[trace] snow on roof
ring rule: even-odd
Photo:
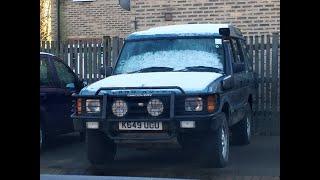
[[[215,34],[219,34],[219,28],[227,28],[230,26],[227,24],[185,24],[181,25],[173,25],[156,27],[148,29],[148,30],[136,32],[131,34],[132,35],[162,35],[167,34],[165,35],[172,34],[178,35],[185,34],[197,34],[202,35]]]

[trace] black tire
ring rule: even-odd
[[[87,157],[90,163],[94,166],[102,165],[106,165],[112,163],[114,160],[116,152],[116,145],[112,140],[107,137],[107,135],[100,131],[96,130],[88,130],[87,129],[86,134],[86,135]]]
[[[227,120],[225,115],[222,115],[222,123],[220,127],[217,130],[208,132],[208,135],[203,143],[201,156],[202,155],[201,159],[205,167],[213,168],[222,168],[226,166],[228,162],[229,158],[229,129]]]
[[[242,120],[232,127],[232,144],[239,145],[246,145],[250,143],[252,132],[252,110],[249,104],[246,108],[246,112],[245,116]]]

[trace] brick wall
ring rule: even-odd
[[[123,36],[131,32],[130,21],[130,12],[123,9],[119,6],[117,0],[97,0],[90,2],[74,2],[71,0],[61,0],[61,21],[62,37],[63,39],[78,38],[100,38],[105,35],[118,36]]]
[[[270,34],[274,32],[280,32],[280,0],[132,0],[132,14],[136,17],[138,30],[143,30],[155,26],[174,24],[197,23],[230,23],[240,28],[245,35],[255,35]],[[165,21],[164,17],[165,13],[172,13],[173,18],[172,21]]]
[[[130,33],[135,31],[132,21],[136,20],[137,23],[136,30],[142,30],[156,26],[174,24],[199,23],[230,23],[240,28],[245,35],[257,35],[270,34],[274,32],[280,32],[280,0],[131,0],[131,11],[127,11],[121,8],[118,4],[118,0],[96,0],[92,2],[74,2],[71,0],[61,0],[61,26],[63,39],[74,38],[100,38],[105,35],[125,37]],[[165,21],[165,13],[172,13],[173,18],[172,21]],[[53,13],[56,13],[56,6],[53,2]],[[56,31],[56,23],[53,22],[53,31]],[[56,22],[56,16],[52,14],[52,19]]]

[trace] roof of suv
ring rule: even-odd
[[[127,40],[133,40],[146,39],[166,37],[189,36],[221,36],[219,33],[219,29],[222,28],[229,28],[230,30],[230,36],[243,38],[240,30],[229,24],[183,24],[181,25],[173,25],[156,27],[148,29],[149,30],[140,31],[130,34],[127,38]]]
[[[55,56],[52,54],[44,52],[40,52],[40,55],[44,55]]]

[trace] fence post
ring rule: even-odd
[[[260,52],[260,61],[259,59],[260,65],[260,84],[259,88],[260,96],[260,102],[261,120],[262,124],[260,125],[265,126],[266,122],[265,113],[265,85],[264,81],[265,81],[264,75],[265,67],[265,61],[264,54],[265,48],[264,39],[264,35],[262,35],[260,39],[260,48],[259,46]]]
[[[44,52],[44,41],[40,41],[40,51],[43,52]]]
[[[84,67],[84,80],[88,82],[88,40],[85,40],[83,44],[84,44],[83,54],[84,62],[83,61]]]
[[[118,56],[119,48],[119,37],[113,37],[112,40],[112,65],[111,63],[112,67],[114,67]]]
[[[93,74],[92,72],[93,76],[93,82],[97,81],[97,41],[95,40],[93,40],[93,45],[92,43],[93,47],[93,58],[92,62],[93,60],[93,66],[92,64],[93,68],[92,67]]]
[[[89,41],[88,56],[89,56],[88,61],[88,66],[89,70],[88,68],[89,80],[90,85],[92,82],[92,53],[93,49],[92,44],[93,44],[93,40],[92,39]]]
[[[124,43],[124,38],[119,38],[119,42],[118,55],[119,55],[121,50]]]
[[[64,61],[67,65],[68,64],[69,54],[68,56],[69,52],[69,41],[66,41],[64,47]]]
[[[79,40],[76,40],[74,44],[75,45],[74,50],[74,65],[75,73],[78,77],[79,75],[79,71],[78,66],[79,62],[78,64],[79,58],[79,53],[78,55],[79,51]]]
[[[69,43],[68,42],[69,46],[69,58],[70,56],[69,61],[69,65],[72,69],[73,71],[73,41],[71,40],[68,41]]]
[[[64,56],[63,54],[65,54],[63,52],[63,48],[64,46],[62,41],[58,42],[59,44],[59,56],[62,60]]]
[[[78,60],[79,64],[79,78],[82,79],[83,79],[83,61],[84,63],[83,58],[83,41],[81,40],[79,40],[79,62]]]
[[[102,45],[101,47],[102,43],[100,40],[97,42],[97,49],[98,47],[97,52],[97,59],[98,57],[97,64],[98,64],[97,67],[97,73],[98,75],[97,80],[100,80],[101,78],[101,72],[102,64],[101,57],[104,57],[102,56],[101,56],[103,52],[102,50],[101,52]]]
[[[272,119],[273,123],[271,123],[275,126],[277,126],[277,124],[281,124],[277,121],[279,121],[277,109],[278,95],[278,87],[279,89],[278,80],[278,41],[279,39],[278,34],[274,33],[272,37],[272,89],[271,93],[272,101],[271,106],[272,104]],[[275,131],[275,128],[279,128],[277,127],[273,127]],[[267,127],[270,128],[272,127]]]
[[[103,63],[104,75],[106,72],[106,66],[108,66],[108,62],[109,56],[108,57],[109,50],[108,52],[108,47],[110,43],[109,42],[109,38],[108,36],[104,36],[103,39]],[[103,78],[105,77],[103,74]]]
[[[270,125],[271,117],[271,113],[270,98],[271,97],[270,94],[271,79],[270,74],[270,35],[267,35],[266,44],[266,82],[266,107],[265,111],[266,115],[266,120]]]
[[[46,41],[45,50],[48,54],[49,53],[51,52],[49,51],[50,49],[49,50],[50,47],[50,41]]]
[[[260,129],[256,129],[259,127],[260,127],[260,118],[261,118],[259,110],[259,86],[260,82],[259,75],[259,52],[258,36],[254,36],[254,45],[253,49],[254,55],[253,59],[254,63],[253,64],[254,72],[256,79],[258,82],[258,86],[255,91],[255,94],[253,100],[254,107],[253,109],[255,117],[257,120],[256,124],[257,124],[255,131],[260,133]]]

